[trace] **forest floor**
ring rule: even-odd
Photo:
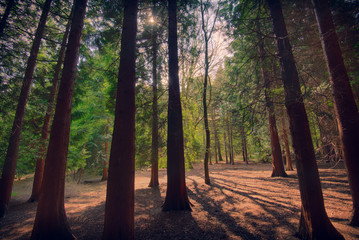
[[[161,212],[161,206],[165,198],[166,186],[166,170],[160,170],[159,177],[160,187],[156,189],[147,188],[150,178],[150,170],[136,171],[135,214],[135,233],[136,239],[244,239],[296,239],[295,234],[298,227],[301,206],[296,171],[288,171],[289,178],[271,178],[272,164],[257,163],[229,165],[221,163],[210,165],[211,186],[204,184],[202,164],[196,164],[193,169],[186,172],[186,179],[190,201],[193,205],[192,212]],[[106,182],[100,182],[100,177],[88,179],[84,178],[85,182],[78,184],[72,180],[67,180],[65,203],[68,220],[74,235],[79,239],[101,239],[104,217],[104,208],[106,192]],[[348,227],[348,221],[352,204],[345,169],[341,163],[333,169],[330,164],[320,162],[319,167],[327,213],[336,228],[343,234],[346,239],[359,239],[359,228]],[[4,219],[0,220],[0,239],[29,239],[36,211],[36,203],[25,203],[31,192],[32,178],[28,178],[23,180],[15,182],[13,194],[8,214]]]

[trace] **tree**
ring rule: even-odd
[[[31,85],[36,64],[37,55],[40,47],[42,36],[44,32],[47,18],[50,8],[52,0],[46,0],[42,12],[36,32],[35,36],[27,63],[27,67],[24,76],[18,103],[11,133],[7,152],[2,172],[2,176],[0,182],[0,218],[6,214],[7,209],[11,196],[12,188],[15,175],[17,160],[18,151],[19,147],[22,128],[25,112]]]
[[[64,57],[69,33],[71,24],[71,20],[69,20],[66,26],[66,29],[62,41],[59,53],[57,64],[55,70],[55,74],[52,81],[52,86],[50,92],[49,100],[45,117],[41,133],[41,137],[39,149],[39,156],[36,162],[36,167],[35,171],[33,184],[32,193],[29,199],[29,202],[39,201],[38,200],[40,193],[42,180],[43,176],[44,166],[44,160],[46,152],[47,142],[51,119],[52,117],[56,94],[58,87],[58,83],[60,76],[61,71]]]
[[[153,95],[152,104],[152,134],[151,157],[151,179],[148,187],[156,187],[159,185],[158,176],[158,155],[159,157],[158,150],[159,144],[158,121],[158,105],[157,100],[158,96],[157,89],[157,55],[158,47],[157,38],[156,27],[157,26],[153,25],[152,34],[152,62],[152,91]],[[157,17],[156,10],[156,1],[153,1],[152,17]]]
[[[31,239],[75,239],[71,232],[68,224],[64,207],[65,174],[69,140],[71,118],[72,98],[79,53],[82,31],[86,10],[87,0],[76,0],[74,3],[74,10],[67,48],[64,61],[64,64],[53,123],[51,131],[48,149],[45,164],[42,186],[33,229]]]
[[[181,105],[179,82],[178,69],[177,35],[177,0],[169,0],[168,3],[168,41],[169,63],[169,94],[168,111],[167,156],[167,186],[165,202],[162,207],[162,211],[179,210],[191,210],[191,208],[187,193],[185,178],[184,151],[183,140],[182,112]]]
[[[110,155],[105,212],[105,217],[103,239],[134,239],[134,182],[135,160],[135,102],[136,62],[136,44],[137,22],[137,0],[124,0],[124,9],[123,26],[121,42],[120,64],[119,68],[114,127]]]
[[[345,163],[347,168],[349,183],[352,195],[353,203],[353,213],[349,223],[354,226],[359,226],[359,177],[358,173],[359,169],[359,149],[357,145],[359,141],[359,115],[358,110],[351,87],[348,74],[343,61],[342,54],[338,41],[330,10],[328,6],[328,1],[324,0],[312,0],[319,28],[323,48],[326,59],[332,87],[336,113],[339,119],[340,133]]]
[[[259,44],[258,42],[258,48],[259,56],[261,64],[261,72],[264,85],[264,90],[266,107],[268,116],[268,123],[270,132],[271,152],[273,169],[271,177],[277,177],[279,176],[286,177],[287,175],[284,169],[280,144],[278,134],[274,109],[274,105],[272,99],[270,95],[271,83],[267,72],[265,66],[265,57],[264,40],[261,35],[260,26],[259,22],[257,20],[256,24],[258,33]]]
[[[290,149],[288,140],[286,124],[285,123],[284,111],[281,120],[282,130],[283,138],[285,145],[285,150],[286,164],[286,170],[289,171],[293,171],[292,161],[290,153]]]
[[[13,7],[16,3],[15,0],[8,0],[7,3],[5,11],[0,21],[0,37],[2,37],[3,33],[7,23],[7,20]]]
[[[267,0],[273,24],[273,28],[277,49],[280,59],[281,72],[285,93],[285,103],[290,122],[290,129],[292,137],[292,144],[295,152],[298,176],[302,205],[298,236],[304,239],[344,239],[342,235],[336,230],[330,221],[325,210],[323,196],[319,176],[316,160],[309,128],[309,124],[300,88],[298,75],[282,12],[281,4],[279,0]]]

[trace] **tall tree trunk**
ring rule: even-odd
[[[248,164],[248,160],[247,145],[246,135],[243,123],[242,121],[242,124],[240,128],[241,129],[242,145],[242,151],[243,161],[247,163],[245,164]],[[244,119],[243,120],[244,122]]]
[[[51,119],[53,114],[53,110],[56,96],[57,89],[63,62],[69,33],[71,24],[71,17],[66,26],[66,29],[63,37],[56,67],[55,68],[55,72],[51,87],[47,109],[42,129],[41,136],[40,145],[38,151],[38,157],[36,163],[36,167],[35,171],[33,184],[32,193],[28,201],[31,202],[38,201],[40,193],[43,175],[44,167],[44,160],[46,153],[47,143],[50,126]],[[72,13],[70,16],[72,17]]]
[[[224,142],[225,152],[226,164],[228,164],[228,152],[227,147],[228,149],[227,145],[228,147],[227,142],[227,138],[226,133],[227,125],[225,120],[223,120],[224,130]]]
[[[3,36],[4,30],[6,26],[7,22],[7,20],[13,7],[16,3],[15,4],[15,0],[8,0],[7,3],[5,11],[0,21],[0,39]]]
[[[213,115],[213,128],[214,132],[215,148],[218,155],[218,160],[216,156],[216,164],[218,164],[218,161],[223,161],[221,151],[220,143],[219,141],[217,128],[216,121],[214,116],[214,112],[212,115]]]
[[[348,176],[353,202],[353,214],[349,223],[354,226],[359,226],[359,150],[358,146],[359,138],[359,115],[358,111],[350,84],[349,78],[343,60],[341,51],[327,0],[312,0],[314,7],[316,16],[320,31],[322,44],[326,59],[331,82],[336,109],[336,113],[339,120],[342,146],[344,155],[344,158],[348,172]]]
[[[185,177],[184,151],[183,138],[182,113],[180,95],[178,71],[177,33],[177,0],[168,0],[168,28],[169,72],[169,95],[168,110],[167,155],[167,187],[165,201],[162,207],[162,211],[181,210],[187,210],[191,211],[190,203],[188,198]]]
[[[159,185],[158,176],[158,147],[159,143],[158,134],[158,118],[157,87],[157,35],[156,31],[155,26],[153,26],[152,33],[152,75],[153,83],[152,88],[153,92],[152,109],[153,112],[152,117],[152,134],[151,157],[151,179],[148,187],[156,187]],[[152,16],[156,16],[155,5],[155,0],[153,4]]]
[[[287,133],[287,129],[286,127],[284,113],[281,119],[282,129],[283,133],[283,137],[285,145],[286,162],[287,162],[286,170],[289,171],[293,171],[292,161],[290,151],[289,143]]]
[[[207,95],[208,73],[209,68],[208,49],[208,43],[209,39],[207,35],[207,32],[205,28],[204,11],[202,1],[201,2],[201,9],[202,29],[204,34],[205,52],[205,69],[203,87],[202,102],[203,100],[203,116],[205,129],[206,143],[205,151],[204,164],[205,180],[205,184],[210,184],[209,171],[208,167],[208,163],[210,151],[210,134],[208,118],[207,105]]]
[[[19,147],[22,128],[25,112],[27,102],[30,91],[34,70],[36,65],[36,61],[41,42],[42,36],[44,32],[45,27],[47,18],[50,8],[52,0],[46,0],[35,35],[30,53],[28,60],[20,95],[12,128],[7,151],[3,167],[1,180],[0,181],[0,218],[6,214],[7,208],[10,200],[16,168],[18,151]]]
[[[108,170],[109,156],[108,152],[109,146],[109,141],[108,137],[110,129],[110,123],[108,119],[108,123],[106,127],[105,138],[106,138],[104,146],[105,147],[104,152],[105,150],[105,159],[103,165],[103,170],[102,177],[101,181],[105,181],[108,180]]]
[[[234,165],[234,155],[233,140],[233,128],[231,123],[229,126],[229,140],[230,144],[231,160],[231,164]]]
[[[265,96],[265,100],[268,117],[269,128],[270,132],[271,151],[272,163],[273,169],[271,177],[276,177],[280,176],[285,178],[287,175],[284,169],[282,155],[276,123],[275,113],[274,109],[274,105],[271,97],[270,96],[271,83],[268,74],[266,70],[265,62],[265,58],[264,41],[260,33],[260,25],[258,21],[256,21],[257,32],[259,41],[258,46],[258,51],[260,56],[261,68],[261,73],[264,85]]]
[[[57,101],[55,113],[53,121],[45,164],[44,173],[41,191],[33,229],[31,239],[75,239],[71,232],[70,228],[68,224],[64,206],[65,177],[70,131],[72,102],[74,85],[79,53],[82,31],[86,9],[87,0],[76,0],[74,4],[74,9],[69,39],[64,61],[64,64]]]
[[[112,140],[109,164],[109,171],[105,209],[105,215],[103,239],[134,239],[134,186],[135,164],[135,102],[136,62],[136,44],[137,22],[138,0],[124,0],[124,12],[119,71],[118,77],[115,118]]]
[[[297,170],[302,204],[301,214],[301,218],[298,235],[304,239],[344,239],[340,233],[336,230],[330,221],[325,210],[322,192],[317,165],[310,132],[308,119],[304,105],[299,83],[299,79],[282,12],[281,4],[279,0],[267,0],[273,24],[273,30],[275,37],[278,52],[280,60],[282,80],[284,85],[285,97],[285,103],[290,122],[290,129],[292,137],[292,142],[296,157]]]

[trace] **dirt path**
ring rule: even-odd
[[[187,172],[187,183],[190,200],[193,205],[193,212],[161,212],[161,206],[165,197],[166,185],[166,170],[160,170],[160,189],[148,189],[150,171],[136,171],[135,229],[136,239],[293,239],[299,223],[300,199],[297,181],[296,172],[291,170],[288,178],[270,178],[271,170],[271,164],[252,164],[246,165],[241,163],[233,166],[222,164],[210,166],[211,186],[205,185],[203,179],[203,168],[196,164],[194,169]],[[103,227],[104,209],[106,190],[106,183],[97,181],[87,184],[79,184],[69,181],[66,186],[66,210],[71,228],[78,239],[100,239]],[[347,226],[351,205],[351,199],[348,185],[344,169],[320,168],[326,209],[329,217],[339,231],[348,239],[359,239],[359,229]],[[36,210],[36,203],[24,203],[31,193],[31,179],[15,182],[14,193],[9,212],[5,219],[0,220],[0,239],[29,239]]]

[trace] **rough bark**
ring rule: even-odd
[[[158,173],[158,149],[159,145],[158,124],[158,105],[157,100],[158,96],[157,89],[157,53],[158,49],[157,44],[157,35],[155,27],[153,27],[152,32],[152,81],[153,79],[152,88],[153,95],[152,104],[152,133],[151,156],[151,179],[148,187],[155,187],[159,186]],[[153,4],[152,16],[156,16],[155,5],[155,1]]]
[[[87,0],[76,0],[74,4],[74,9],[70,33],[64,61],[64,64],[53,122],[51,130],[49,144],[45,164],[44,173],[41,191],[33,229],[31,239],[75,239],[71,232],[70,228],[68,224],[64,206],[65,175],[69,141],[73,92],[77,67],[82,31],[86,10]]]
[[[285,145],[285,149],[286,163],[286,170],[289,171],[293,171],[292,161],[290,151],[289,143],[288,139],[287,130],[285,122],[285,120],[284,116],[282,116],[281,123],[282,125],[283,137]]]
[[[0,37],[2,37],[4,32],[5,26],[6,28],[7,21],[13,7],[16,3],[15,0],[8,0],[7,3],[5,11],[0,21]]]
[[[105,208],[105,217],[103,239],[134,239],[134,185],[135,163],[135,110],[136,52],[137,14],[138,0],[124,0],[124,12],[119,71],[118,78],[115,119],[112,140],[109,164],[109,173],[107,185],[107,192]]]
[[[265,57],[264,42],[262,37],[260,34],[260,26],[258,20],[256,23],[259,43],[258,44],[258,49],[261,65],[261,73],[264,85],[265,97],[266,111],[267,109],[269,128],[270,133],[271,153],[272,163],[273,169],[271,177],[276,177],[280,176],[285,178],[287,175],[284,169],[282,155],[276,123],[276,119],[275,115],[274,106],[272,99],[270,95],[271,83],[265,65]]]
[[[348,177],[353,201],[353,214],[349,223],[354,226],[359,226],[359,149],[357,145],[359,141],[359,115],[352,90],[350,84],[349,78],[343,60],[341,51],[330,11],[327,0],[312,0],[319,28],[323,48],[331,81],[335,105],[336,113],[339,120],[341,141],[343,150],[344,158],[348,173]]]
[[[52,0],[46,0],[42,12],[32,45],[26,68],[18,103],[12,128],[9,140],[9,143],[3,167],[2,174],[0,182],[0,218],[6,214],[11,195],[16,168],[18,151],[19,147],[22,129],[26,106],[28,98],[30,91],[31,85],[36,64],[37,57],[45,27],[47,18],[50,8]]]
[[[180,94],[178,71],[177,32],[177,13],[176,0],[169,0],[168,3],[168,30],[169,34],[168,38],[169,58],[169,91],[168,114],[167,161],[167,187],[165,201],[162,207],[162,211],[181,210],[187,210],[191,211],[191,208],[187,193],[185,178],[185,169],[183,137],[182,114]]]
[[[56,96],[57,89],[63,62],[69,33],[71,24],[71,20],[69,20],[66,26],[66,29],[63,37],[56,67],[55,68],[55,73],[52,82],[46,114],[44,119],[44,123],[42,128],[40,144],[38,151],[38,157],[36,161],[36,167],[35,171],[33,184],[32,193],[28,201],[31,202],[38,201],[40,193],[42,180],[43,176],[44,167],[44,163],[47,147],[47,143],[50,126],[51,119],[53,114],[53,110]]]
[[[299,79],[282,12],[280,0],[267,0],[273,24],[273,31],[275,35],[276,44],[280,60],[282,80],[284,85],[285,97],[285,103],[290,122],[290,129],[292,137],[292,143],[296,158],[297,169],[302,206],[301,217],[298,236],[304,239],[344,239],[340,233],[336,230],[330,221],[325,210],[320,180],[311,137],[308,120],[302,97],[299,83]]]

